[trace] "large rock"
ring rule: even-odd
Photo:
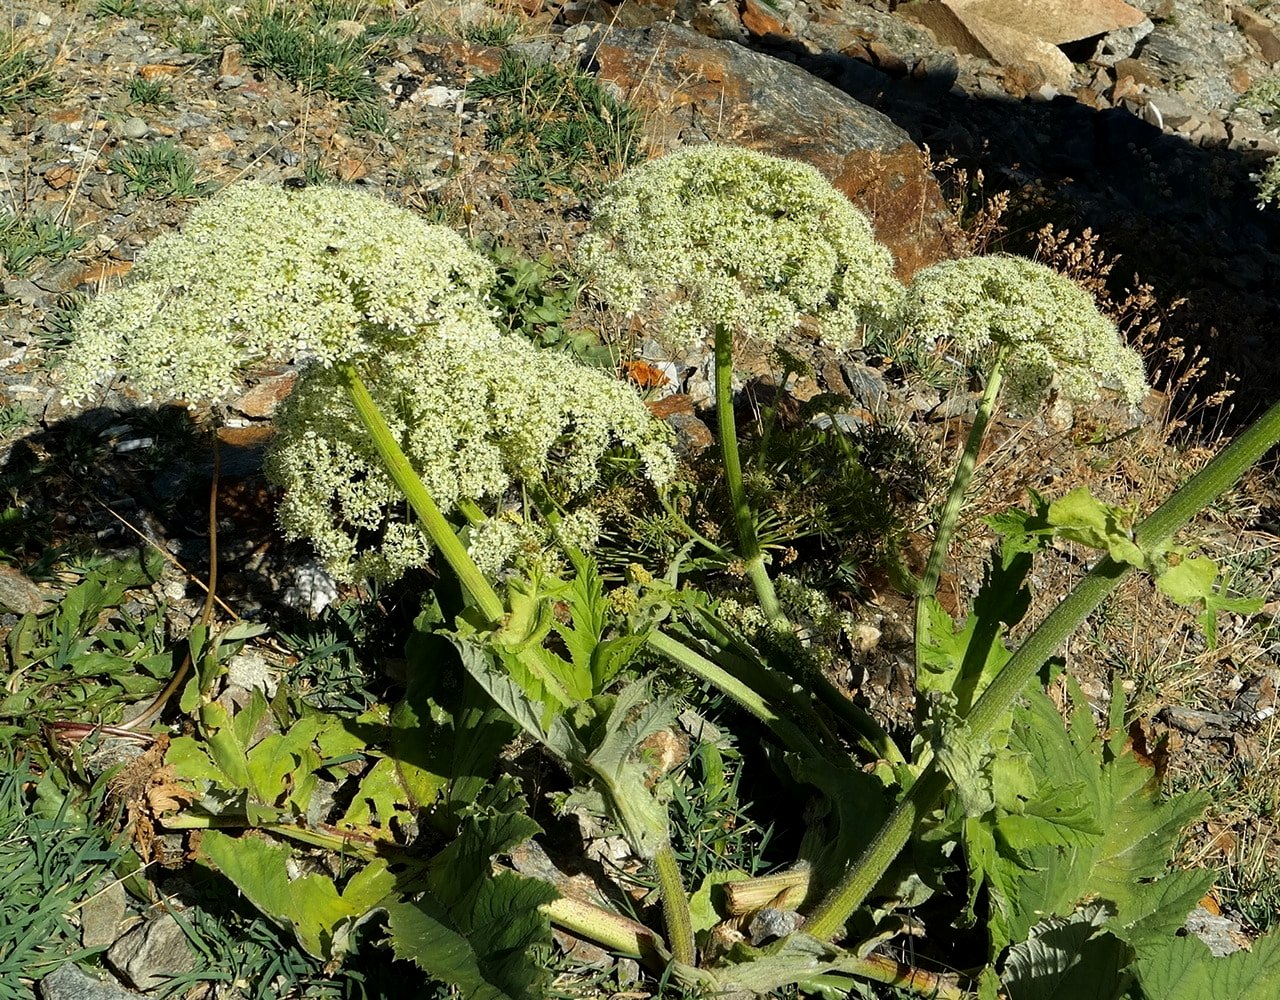
[[[907,280],[918,268],[958,254],[962,241],[926,159],[906,133],[883,115],[792,64],[727,41],[713,40],[674,25],[656,25],[641,29],[598,28],[586,40],[589,57],[600,78],[616,85],[628,101],[643,109],[652,145],[661,153],[686,143],[710,141],[735,144],[812,163],[869,216],[880,239],[894,252],[900,278]]]
[[[1145,14],[1120,0],[919,0],[899,7],[899,12],[928,27],[941,43],[962,52],[1006,65],[1030,64],[1039,68],[1055,86],[1066,91],[1072,85],[1073,67],[1069,58],[1056,46],[1139,26],[1147,21]]]

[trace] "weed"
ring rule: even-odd
[[[7,438],[16,432],[30,425],[34,419],[30,411],[19,403],[7,403],[0,406],[0,439]]]
[[[79,948],[79,930],[71,920],[76,905],[97,891],[122,853],[86,817],[101,806],[101,794],[78,804],[55,772],[39,773],[25,754],[9,746],[0,761],[0,891],[0,1000],[28,1000],[33,994],[30,984],[66,962],[91,956],[96,949]]]
[[[1238,106],[1256,111],[1265,116],[1273,116],[1280,108],[1280,75],[1273,74],[1262,78],[1255,82],[1239,100]]]
[[[378,700],[378,678],[370,676],[366,664],[370,663],[373,640],[369,618],[371,606],[355,601],[348,601],[325,609],[317,620],[296,631],[280,631],[277,638],[297,655],[298,659],[289,672],[288,682],[308,703],[325,710],[345,709],[360,713]]]
[[[389,114],[386,103],[377,97],[353,101],[347,108],[347,115],[353,132],[385,137],[391,137]]]
[[[131,104],[146,105],[157,107],[173,105],[176,100],[159,79],[150,81],[140,77],[136,77],[130,80],[127,93]]]
[[[461,38],[479,45],[498,47],[506,46],[516,34],[520,25],[519,19],[513,16],[493,13],[469,24],[464,25],[461,30]]]
[[[52,218],[41,216],[26,218],[10,213],[2,213],[0,217],[0,262],[9,273],[20,276],[25,275],[37,259],[44,258],[54,261],[61,260],[85,244],[85,240]]]
[[[327,16],[340,11],[317,4],[290,4],[261,0],[237,16],[231,16],[223,22],[224,29],[242,45],[246,62],[271,71],[303,88],[308,93],[321,91],[341,100],[370,101],[379,97],[379,90],[368,72],[368,62],[380,43],[366,40],[367,31],[357,35],[345,34],[334,25],[341,21],[351,21],[347,16],[330,23]]]
[[[24,100],[38,97],[47,98],[56,95],[60,90],[51,62],[42,58],[29,44],[12,31],[0,29],[0,112],[11,112]]]
[[[118,712],[121,700],[143,698],[157,690],[173,668],[172,653],[166,645],[164,609],[129,603],[125,596],[131,589],[148,585],[158,578],[164,558],[151,549],[145,557],[106,560],[85,572],[81,581],[69,589],[59,604],[44,613],[25,615],[11,627],[4,645],[10,680],[0,704],[0,737],[7,738],[32,732],[42,720],[71,717],[84,722]]]
[[[596,80],[582,73],[548,63],[532,65],[521,57],[506,53],[498,72],[470,83],[467,92],[470,97],[494,100],[486,131],[487,147],[514,155],[516,161],[510,174],[516,195],[536,200],[546,200],[555,188],[567,188],[581,194],[604,176],[620,170],[639,159],[639,118],[635,110],[612,97]]]
[[[132,17],[143,13],[143,7],[139,0],[97,0],[94,9],[95,15],[99,17]]]
[[[508,333],[519,333],[545,348],[568,350],[581,360],[594,365],[612,367],[615,360],[611,349],[601,344],[599,337],[591,332],[569,330],[566,325],[574,310],[581,290],[581,282],[558,266],[550,253],[531,259],[509,248],[499,247],[490,254],[498,275],[491,295],[499,309],[498,322]]]
[[[135,146],[113,155],[109,161],[110,169],[125,176],[125,189],[130,193],[161,198],[195,199],[208,193],[208,183],[196,181],[196,166],[186,153],[169,139],[146,146]]]

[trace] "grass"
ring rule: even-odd
[[[157,107],[171,106],[175,103],[175,99],[160,80],[149,81],[141,77],[136,77],[130,80],[127,91],[130,104]]]
[[[534,64],[507,52],[498,71],[471,83],[467,89],[468,96],[493,102],[486,131],[486,147],[514,157],[510,178],[515,195],[540,201],[548,199],[556,188],[584,193],[640,158],[639,117],[635,110],[613,98],[595,78],[550,63]]]
[[[90,957],[95,951],[79,947],[79,930],[74,921],[75,908],[111,878],[111,868],[123,854],[89,818],[102,806],[102,794],[91,794],[87,801],[77,802],[57,771],[35,769],[29,756],[10,745],[0,758],[0,1000],[29,1000],[33,992],[29,985],[66,961]]]
[[[251,65],[268,70],[301,87],[308,93],[323,92],[340,100],[372,101],[381,95],[368,71],[370,61],[382,42],[367,29],[356,35],[347,34],[332,25],[337,22],[354,20],[350,15],[360,11],[349,5],[290,3],[260,0],[235,16],[226,16],[222,22],[222,29],[242,45],[245,61]]]
[[[0,213],[0,262],[8,273],[23,277],[38,259],[44,258],[53,262],[61,260],[85,245],[85,239],[75,234],[72,229],[46,216],[38,215],[25,218],[10,212]]]
[[[113,155],[109,161],[110,169],[125,176],[125,190],[132,194],[161,198],[192,199],[204,196],[209,190],[207,183],[198,182],[196,166],[187,153],[170,140],[164,140],[147,146],[133,146]]]
[[[0,28],[0,113],[12,112],[25,101],[34,98],[50,98],[60,93],[61,88],[54,74],[53,63],[39,55],[29,43],[14,31]]]

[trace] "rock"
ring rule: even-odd
[[[141,118],[134,116],[125,120],[121,126],[121,132],[126,138],[135,140],[140,139],[146,136],[150,130],[146,121]]]
[[[1040,67],[1049,81],[1062,90],[1070,87],[1074,71],[1070,59],[1056,46],[1124,30],[1140,32],[1127,47],[1125,39],[1116,39],[1116,60],[1131,53],[1136,40],[1151,31],[1151,25],[1142,12],[1119,0],[919,0],[899,8],[901,13],[927,26],[941,42],[967,54],[979,56],[1000,64],[1028,63]]]
[[[21,614],[36,614],[44,608],[44,592],[24,574],[12,567],[0,565],[0,607]]]
[[[1149,107],[1154,107],[1164,128],[1181,131],[1183,125],[1193,119],[1198,119],[1196,111],[1189,103],[1177,95],[1166,92],[1147,94],[1147,102]]]
[[[1099,42],[1096,50],[1090,60],[1105,66],[1114,66],[1116,63],[1131,57],[1140,43],[1154,30],[1154,24],[1145,18],[1138,23],[1128,27],[1118,28],[1105,34]]]
[[[73,962],[66,962],[40,980],[39,989],[41,1000],[142,1000],[142,995],[123,989],[115,981],[100,979],[87,973]]]
[[[1274,22],[1244,4],[1238,4],[1233,7],[1231,14],[1233,21],[1257,47],[1263,59],[1270,64],[1280,63],[1280,32]]]
[[[196,967],[196,957],[190,949],[186,935],[174,917],[168,913],[163,913],[135,927],[115,942],[106,954],[107,962],[138,989],[149,990],[164,985],[169,978],[191,971]]]
[[[281,402],[290,394],[297,378],[297,370],[290,370],[278,373],[266,375],[238,398],[229,404],[231,409],[245,417],[253,419],[264,419],[272,416]]]
[[[868,214],[879,237],[894,252],[900,278],[907,280],[919,267],[956,255],[961,240],[933,175],[910,137],[883,115],[789,63],[728,42],[707,39],[677,26],[663,25],[645,29],[600,28],[589,35],[586,48],[601,77],[620,88],[628,100],[644,109],[655,148],[666,151],[690,142],[726,140],[771,154],[810,162]],[[724,135],[713,126],[710,134],[703,125],[719,122]]]
[[[90,896],[80,907],[81,942],[83,947],[96,949],[108,946],[116,939],[127,910],[126,892],[121,882],[113,879],[101,889]]]

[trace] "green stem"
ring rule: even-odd
[[[793,722],[774,711],[759,693],[712,661],[667,635],[655,630],[648,635],[646,642],[654,650],[706,683],[718,689],[770,728],[793,752],[820,760],[824,756],[804,732]]]
[[[718,323],[715,328],[715,383],[718,431],[727,485],[735,519],[742,557],[747,575],[751,581],[762,609],[770,622],[785,625],[786,621],[771,580],[766,570],[761,546],[756,532],[754,518],[745,493],[732,398],[732,335],[728,327]]]
[[[553,923],[576,936],[590,940],[606,948],[615,954],[640,959],[653,971],[660,973],[666,965],[665,948],[660,938],[652,931],[635,921],[590,903],[568,896],[563,896],[539,908]]]
[[[669,944],[674,960],[686,966],[694,966],[696,959],[692,921],[688,904],[674,851],[668,843],[657,851],[653,861],[659,884]]]
[[[1031,634],[979,698],[966,720],[967,730],[979,741],[992,731],[1020,693],[1065,640],[1118,584],[1131,567],[1105,556]],[[805,927],[808,933],[822,940],[833,940],[855,910],[862,904],[907,843],[918,822],[936,806],[950,782],[932,763],[912,786],[846,877],[822,902]],[[1139,525],[1134,535],[1139,545],[1147,548],[1164,542],[1234,483],[1280,439],[1280,406],[1279,402]]]
[[[352,364],[342,364],[337,367],[344,378],[358,417],[367,431],[387,470],[424,526],[437,550],[451,568],[484,617],[491,622],[498,622],[504,615],[504,604],[471,558],[449,523],[442,514],[405,455]]]
[[[921,671],[920,653],[925,629],[925,602],[936,593],[948,550],[954,535],[967,490],[972,478],[988,425],[1001,387],[1004,354],[1000,353],[993,365],[966,442],[965,448],[955,471],[930,552],[924,575],[916,590],[915,612],[916,673]]]

